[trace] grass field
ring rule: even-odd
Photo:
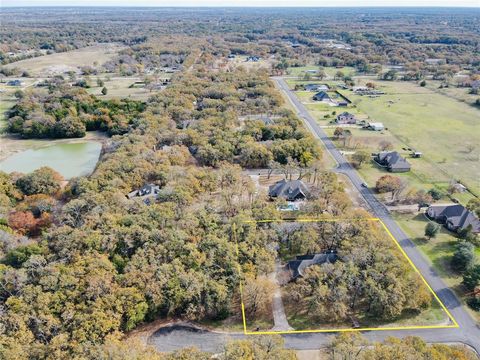
[[[450,265],[455,248],[459,241],[454,235],[442,226],[441,230],[435,239],[426,240],[424,236],[424,230],[428,221],[423,213],[418,213],[414,214],[398,214],[394,216],[396,221],[412,240],[425,256],[432,265],[435,270],[450,288],[454,290],[461,300],[465,290],[461,286],[462,276],[454,271]],[[480,313],[475,312],[465,306],[478,322],[480,320]],[[480,258],[480,247],[476,247],[477,262]]]
[[[332,67],[323,67],[324,72],[327,74],[328,78],[333,78],[338,71],[342,71],[345,75],[349,76],[353,76],[355,73],[355,69],[352,67],[344,67],[340,68]],[[314,65],[308,65],[310,66],[296,67],[290,67],[288,70],[288,76],[298,76],[303,77],[306,71],[311,70],[319,70],[321,67]],[[313,79],[315,74],[311,74]]]
[[[76,71],[83,66],[93,66],[96,64],[100,65],[114,57],[123,46],[112,44],[101,44],[93,46],[87,47],[80,49],[61,53],[57,53],[24,60],[12,63],[5,66],[7,68],[17,68],[28,71],[32,77],[45,77],[57,73],[63,73],[71,70]]]
[[[345,93],[353,102],[359,110],[377,121],[383,122],[400,144],[423,152],[425,160],[431,164],[430,169],[422,169],[423,173],[433,182],[441,178],[455,179],[459,180],[476,193],[480,194],[480,184],[479,180],[480,164],[480,110],[444,95],[408,82],[381,82],[376,83],[388,94],[375,98],[363,97],[346,90]]]
[[[91,83],[92,87],[88,89],[88,92],[103,99],[126,98],[137,100],[146,101],[149,97],[158,92],[158,90],[150,91],[142,87],[130,87],[134,82],[142,80],[140,78],[126,77],[113,77],[109,80],[105,80],[104,75],[99,77],[104,80],[104,85],[108,91],[106,96],[102,95],[101,91],[103,87],[98,87],[96,83],[96,77],[91,77]]]
[[[413,158],[409,157],[409,152],[402,149],[403,144],[388,130],[380,132],[365,130],[358,127],[348,127],[352,134],[350,139],[344,143],[343,139],[335,139],[333,136],[336,126],[336,124],[328,128],[323,129],[331,138],[338,148],[344,151],[348,154],[360,150],[366,151],[370,153],[378,152],[380,142],[385,141],[392,143],[395,149],[411,163],[412,167],[411,171],[404,173],[396,173],[393,175],[398,176],[408,182],[409,186],[427,191],[434,187],[436,187],[446,191],[449,185],[449,177],[440,172],[435,177],[431,176],[437,172],[436,166],[422,158]],[[390,173],[386,170],[378,166],[372,161],[363,164],[358,170],[369,186],[374,187],[379,177]],[[473,196],[467,192],[463,193],[457,193],[452,196],[464,203],[468,202]],[[387,200],[390,200],[390,195],[386,195]],[[448,197],[442,200],[449,201]]]
[[[438,80],[426,80],[426,88],[427,88],[435,92],[452,98],[465,103],[468,105],[473,106],[474,102],[479,98],[479,95],[469,94],[469,88],[456,87],[455,85],[452,85],[447,88],[439,88],[442,82]]]

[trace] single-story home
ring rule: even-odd
[[[289,261],[286,266],[286,270],[290,271],[291,280],[295,280],[296,278],[304,276],[304,271],[309,267],[313,265],[320,265],[326,263],[333,263],[337,260],[337,256],[336,252],[332,251],[327,251],[329,252],[298,256],[293,260]]]
[[[406,159],[402,157],[399,153],[395,151],[391,152],[385,152],[385,151],[377,154],[373,159],[380,165],[387,168],[391,172],[406,172],[411,170],[411,166]]]
[[[160,187],[158,185],[152,184],[145,184],[139,189],[133,191],[128,194],[127,193],[127,198],[130,199],[138,198],[141,199],[144,203],[148,205],[155,201],[160,191]]]
[[[323,91],[327,91],[329,90],[329,86],[325,84],[307,84],[305,85],[304,86],[304,90],[307,91],[317,91],[315,92]]]
[[[357,119],[356,118],[354,115],[348,112],[344,112],[336,116],[336,123],[339,124],[356,124]]]
[[[471,211],[467,209],[461,204],[453,204],[449,205],[433,205],[428,208],[426,213],[429,218],[445,225],[450,231],[457,231],[465,229],[471,226],[472,232],[475,233],[480,233],[480,221],[476,215]]]
[[[331,99],[329,95],[324,91],[320,91],[313,96],[313,100],[318,101],[331,101]]]
[[[279,197],[284,198],[289,201],[301,200],[305,199],[309,197],[310,193],[307,187],[302,180],[296,180],[288,181],[285,179],[277,182],[269,187],[269,191],[268,193],[271,198],[277,198]]]
[[[22,82],[20,80],[16,79],[15,80],[11,80],[7,82],[7,85],[10,86],[21,86],[22,84]]]
[[[383,124],[384,123],[378,122],[369,122],[367,128],[376,131],[383,131],[385,128]]]

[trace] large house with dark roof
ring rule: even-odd
[[[269,191],[268,193],[271,198],[276,198],[280,197],[285,199],[289,201],[301,200],[305,199],[309,197],[310,193],[306,185],[300,180],[296,180],[288,181],[285,179],[277,182],[269,187]]]
[[[149,205],[155,201],[160,191],[160,187],[158,185],[152,184],[146,184],[140,188],[129,193],[127,196],[128,199],[133,199],[137,198],[142,200],[145,204]]]
[[[407,172],[411,170],[411,166],[406,159],[401,156],[398,152],[395,151],[391,152],[381,152],[376,155],[373,159],[381,166],[386,167],[388,171],[393,172]]]
[[[313,100],[318,101],[331,101],[331,97],[324,91],[320,91],[313,96]]]
[[[426,213],[428,217],[436,221],[445,225],[450,231],[457,231],[465,229],[471,226],[472,232],[475,233],[480,233],[480,221],[476,215],[471,211],[470,211],[460,204],[453,204],[451,205],[433,205],[428,208]]]
[[[314,265],[320,265],[326,263],[334,263],[337,259],[337,254],[333,251],[329,251],[329,252],[298,256],[293,260],[289,261],[286,266],[286,270],[290,272],[290,280],[295,280],[296,278],[304,276],[304,273],[307,268]]]

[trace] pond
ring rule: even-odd
[[[27,173],[44,166],[48,166],[59,172],[67,180],[73,177],[88,175],[92,173],[99,158],[102,146],[101,142],[90,141],[85,142],[73,143],[62,143],[39,148],[26,150],[12,155],[0,162],[0,170],[9,173],[14,171],[16,172]]]

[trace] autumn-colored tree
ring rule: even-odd
[[[400,190],[402,189],[402,181],[399,177],[390,175],[384,175],[377,180],[376,185],[376,190],[380,193],[386,193],[391,192],[392,196],[392,201],[395,197],[395,193]]]
[[[37,229],[38,221],[30,211],[15,211],[10,214],[8,218],[8,225],[13,229],[23,234],[32,234],[36,233]]]

